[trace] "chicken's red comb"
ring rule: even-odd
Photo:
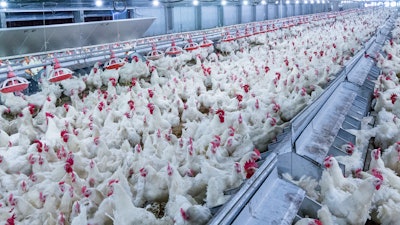
[[[189,220],[189,216],[182,207],[181,209],[180,207],[180,212],[182,217],[185,221]]]
[[[45,116],[48,117],[54,118],[54,115],[52,113],[48,112],[47,113],[46,111]]]
[[[331,155],[327,155],[329,156],[325,156],[327,157],[323,160],[326,161],[330,160],[333,156]]]
[[[371,171],[373,175],[377,178],[381,180],[383,180],[383,177],[381,171],[377,170],[379,169],[373,168],[375,169],[371,169],[373,170]]]
[[[246,171],[252,168],[258,168],[258,164],[254,161],[252,160],[247,161],[244,165],[244,168]]]
[[[69,133],[68,132],[67,130],[62,130],[60,133],[61,137],[65,137],[63,136]]]
[[[315,222],[312,224],[319,225],[323,225],[323,224],[320,220],[316,219],[315,218],[313,222]]]
[[[110,186],[114,183],[118,183],[120,181],[117,179],[113,179],[108,182],[108,186]]]
[[[36,139],[32,142],[38,144],[40,147],[44,145],[43,144],[40,140]]]
[[[219,114],[224,115],[225,114],[224,110],[220,109],[219,108],[216,112],[216,114]]]

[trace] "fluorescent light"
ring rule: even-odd
[[[226,0],[222,0],[221,2],[221,6],[222,4],[223,6],[227,4],[227,1]]]
[[[262,0],[261,3],[262,5],[266,5],[268,3],[264,0]]]
[[[309,2],[312,4],[314,4],[314,1],[312,0]]]
[[[101,7],[103,5],[103,1],[101,0],[96,0],[95,3],[95,4],[97,7]]]
[[[288,0],[286,0],[286,4],[290,4],[290,1]]]
[[[197,0],[193,0],[192,4],[195,6],[198,6],[199,5],[199,1]]]
[[[308,1],[306,0],[304,2],[304,4],[308,4]]]
[[[157,7],[158,5],[159,7],[159,1],[157,0],[153,0],[152,5]]]
[[[325,0],[323,0],[322,3],[323,4],[325,4]]]
[[[280,1],[276,1],[275,4],[278,4],[279,2]]]
[[[244,0],[243,3],[243,5],[248,5],[248,0]]]
[[[296,0],[295,3],[295,4],[299,4],[299,0]]]
[[[1,0],[0,5],[2,8],[6,8],[8,4],[7,3],[6,1],[2,1]]]

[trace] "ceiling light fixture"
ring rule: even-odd
[[[225,6],[227,3],[227,1],[226,0],[222,0],[221,3],[221,5]]]
[[[199,1],[197,0],[193,0],[192,4],[195,6],[198,6],[199,5]]]
[[[244,0],[243,3],[243,5],[248,5],[248,0]]]
[[[101,0],[96,0],[95,3],[96,6],[99,7],[103,6],[103,1]]]
[[[153,0],[152,5],[156,7],[159,6],[159,1],[157,0]]]
[[[264,0],[262,0],[261,3],[262,5],[266,5],[268,3]]]

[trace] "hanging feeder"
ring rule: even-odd
[[[208,40],[206,36],[203,36],[203,40],[199,43],[199,46],[202,48],[207,48],[212,46],[213,45],[213,41],[209,40]]]
[[[231,42],[235,40],[235,37],[233,35],[232,36],[228,30],[225,35],[223,37],[221,41],[222,42]],[[237,35],[236,38],[240,38],[240,36],[238,37]]]
[[[172,39],[171,44],[171,46],[170,47],[166,49],[165,53],[168,55],[177,55],[181,54],[183,50],[182,49],[182,48],[178,46],[177,47],[175,42],[174,39]]]
[[[187,44],[185,45],[183,49],[187,51],[193,51],[199,48],[199,44],[196,43],[192,41],[191,37],[190,37]]]
[[[7,75],[7,79],[3,81],[3,82],[0,87],[0,92],[3,93],[19,92],[25,90],[29,85],[29,81],[24,78],[20,77],[17,77],[10,67]]]
[[[243,38],[245,36],[242,36],[239,29],[237,29],[236,32],[236,38],[235,36],[236,40]]]
[[[277,27],[276,29],[275,24],[269,24],[268,27],[268,32],[272,32],[277,30]]]
[[[254,25],[253,28],[252,33],[253,31],[253,35],[257,35],[261,33],[260,31],[261,29],[261,25],[258,31],[256,25]]]
[[[156,45],[154,42],[152,45],[152,51],[147,54],[146,58],[150,60],[155,60],[159,59],[165,55],[161,52],[162,51],[157,50]]]
[[[287,23],[290,23],[288,24],[290,29],[292,27],[295,26],[295,24],[293,20],[291,20]]]
[[[250,31],[250,28],[246,27],[245,30],[244,38],[245,37],[249,37],[253,35]]]
[[[123,66],[124,66],[125,62],[124,60],[116,57],[114,52],[112,50],[111,52],[111,56],[109,61],[104,64],[104,66],[107,70],[118,69]]]
[[[289,22],[283,22],[282,27],[282,28],[286,28],[285,29],[290,27],[288,23]]]
[[[262,24],[260,24],[259,33],[264,33],[267,31],[265,30],[264,29],[264,25]]]
[[[64,80],[69,79],[72,77],[72,73],[73,73],[70,69],[64,68],[61,67],[59,62],[57,58],[54,58],[54,62],[55,64],[52,70],[50,71],[48,80],[51,82],[58,82]]]

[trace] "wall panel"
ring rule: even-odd
[[[184,32],[188,31],[195,30],[195,8],[193,7],[174,7],[173,10],[173,31],[171,31],[175,33],[178,32]]]
[[[218,26],[218,10],[217,6],[202,6],[201,9],[202,16],[201,20],[202,28],[203,29],[213,28]]]
[[[276,4],[268,4],[268,19],[271,20],[269,19],[274,19],[278,18],[278,15],[277,11],[278,7]]]
[[[223,7],[224,15],[223,21],[225,26],[230,25],[237,24],[238,18],[237,11],[237,7],[235,6],[225,6]]]
[[[262,21],[266,19],[267,19],[267,6],[263,5],[257,5],[256,8],[256,20],[258,21]]]
[[[144,17],[153,16],[157,18],[143,36],[153,36],[158,35],[165,34],[166,31],[165,14],[164,8],[160,7],[151,7],[147,8],[143,7],[144,8],[137,8],[135,12],[135,17]]]
[[[242,14],[241,23],[247,23],[252,22],[252,10],[251,6],[247,5],[248,6],[244,6],[240,7],[242,8]]]
[[[287,6],[286,4],[287,13],[287,17],[290,17],[295,15],[294,12],[294,4],[288,4]]]

